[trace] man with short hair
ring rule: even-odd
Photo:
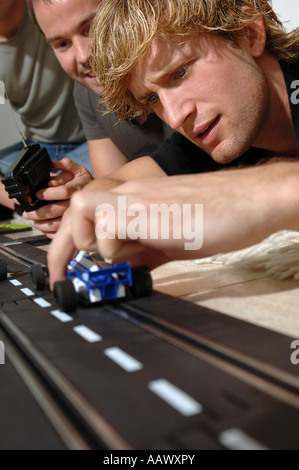
[[[127,172],[121,168],[127,163],[152,152],[173,133],[172,129],[161,120],[154,113],[136,117],[136,119],[119,121],[115,113],[107,114],[104,102],[100,102],[101,89],[91,71],[91,67],[89,63],[89,30],[100,0],[87,0],[83,2],[79,0],[27,0],[28,7],[34,20],[40,28],[64,71],[75,81],[74,97],[88,143],[94,178],[100,178],[115,172],[122,174]],[[75,165],[70,165],[66,162],[64,168],[61,164],[56,168],[64,173],[59,177],[61,183],[65,175],[72,175],[72,179],[64,184],[60,184],[42,193],[41,197],[47,198],[49,202],[64,199],[64,204],[50,203],[38,211],[25,215],[34,222],[36,227],[53,237],[59,225],[62,214],[67,206],[70,195],[76,190],[82,188],[89,178],[83,168],[79,168]],[[148,166],[156,166],[163,176],[165,174],[151,158],[149,165],[144,164],[140,173],[141,166],[137,163],[128,168],[135,167],[141,176],[146,176],[149,170]]]
[[[40,143],[41,146],[46,147],[51,159],[56,160],[67,156],[74,161],[86,166],[90,169],[88,149],[81,122],[75,107],[73,95],[73,82],[65,73],[57,62],[53,52],[36,26],[30,20],[24,0],[0,0],[0,79],[3,83],[12,108],[19,115],[24,128],[24,133],[28,144]],[[0,174],[4,175],[23,147],[23,142],[4,148],[0,147]],[[0,202],[9,207],[14,207],[13,202],[9,199],[4,187],[0,183]],[[15,131],[17,136],[18,132],[16,127]]]
[[[150,156],[165,171],[171,164],[191,167],[197,174],[128,182],[109,192],[104,192],[99,184],[97,189],[95,183],[73,198],[68,218],[72,223],[72,235],[63,222],[49,252],[49,265],[52,282],[63,277],[66,264],[74,248],[90,250],[97,248],[103,256],[118,261],[126,260],[136,264],[150,261],[151,266],[170,260],[201,257],[220,252],[238,249],[260,241],[269,234],[281,229],[299,230],[298,207],[299,203],[298,114],[298,68],[299,40],[298,29],[290,33],[285,32],[267,0],[143,0],[102,0],[93,23],[91,34],[92,68],[103,92],[108,108],[123,117],[136,115],[150,109],[178,132]],[[147,211],[147,222],[150,226],[150,205],[157,202],[169,204],[204,204],[203,248],[187,252],[184,248],[184,239],[142,238],[130,239],[128,218],[125,235],[118,237],[117,222],[105,239],[96,239],[95,229],[101,217],[95,213],[97,206],[104,202],[115,208],[117,214],[119,195],[127,197],[128,201],[143,205]],[[68,249],[59,257],[65,247],[63,240],[68,240]]]

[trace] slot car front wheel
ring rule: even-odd
[[[36,290],[41,290],[45,289],[46,282],[45,273],[43,267],[39,264],[33,264],[31,267],[30,272],[32,281],[34,286]]]
[[[132,277],[133,285],[131,289],[131,293],[135,298],[149,296],[152,292],[152,280],[151,275],[149,269],[145,266],[136,267],[132,268]]]
[[[58,305],[61,310],[65,312],[75,310],[78,304],[78,296],[76,291],[71,280],[64,280],[55,282],[54,287],[54,295],[56,299]]]
[[[8,279],[7,278],[7,264],[5,259],[0,259],[0,281]]]

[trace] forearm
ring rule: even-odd
[[[193,212],[196,204],[201,204],[203,208],[203,219],[202,228],[203,244],[198,250],[184,250],[185,240],[154,240],[138,241],[144,245],[161,250],[170,259],[181,259],[206,257],[221,252],[228,252],[243,248],[259,242],[269,235],[280,230],[299,230],[299,219],[298,215],[299,201],[299,161],[288,160],[250,168],[234,169],[223,172],[217,172],[171,177],[160,179],[130,181],[112,191],[115,195],[114,201],[102,194],[101,201],[108,202],[117,208],[117,195],[126,195],[129,201],[145,205],[148,214],[147,223],[149,228],[152,222],[150,216],[150,204],[165,204],[169,207],[173,204],[180,206],[182,215],[184,206],[189,206]],[[102,248],[105,243],[101,243],[102,254],[108,257],[120,249],[117,239],[113,248],[113,242],[109,241],[109,252]],[[201,226],[194,219],[193,229]]]
[[[104,191],[108,191],[115,188],[124,183],[125,182],[111,177],[104,177],[106,178],[102,178],[94,179],[87,185],[83,188],[83,191],[95,191],[99,190]]]
[[[88,142],[90,159],[93,172],[93,176],[96,178],[102,178],[118,170],[119,168],[128,163],[128,159],[125,156],[117,147],[110,138],[103,138],[105,139],[89,140]]]
[[[87,185],[84,189],[87,190],[95,190],[108,191],[117,187],[122,184],[132,180],[137,180],[137,179],[162,177],[166,175],[164,172],[156,163],[152,158],[147,156],[134,160],[119,168],[115,171],[109,175],[103,178],[96,178]]]
[[[299,203],[299,161],[290,159],[272,162],[259,166],[205,175],[197,181],[193,176],[189,184],[195,188],[197,183],[199,190],[193,193],[192,199],[195,203],[194,196],[197,192],[198,200],[203,202],[204,216],[203,222],[204,244],[199,253],[199,257],[211,256],[215,253],[233,251],[244,248],[259,242],[271,234],[281,230],[292,230],[299,231],[299,219],[298,215]]]

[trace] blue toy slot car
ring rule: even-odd
[[[152,281],[150,273],[147,267],[141,267],[131,268],[130,264],[126,263],[110,265],[99,260],[93,255],[86,252],[80,251],[76,257],[68,264],[66,276],[68,280],[59,281],[54,284],[54,295],[61,310],[66,311],[74,310],[77,306],[80,300],[86,303],[92,303],[115,299],[130,297],[143,297],[151,294],[152,290]]]

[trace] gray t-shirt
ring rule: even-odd
[[[5,88],[13,108],[20,116],[25,128],[24,132],[27,139],[48,143],[78,143],[85,140],[81,122],[74,103],[73,93],[74,81],[63,71],[52,50],[37,27],[31,21],[26,10],[21,24],[16,34],[7,41],[0,41],[0,80],[4,82]]]
[[[162,121],[154,114],[150,115],[144,124],[138,124],[133,121],[119,121],[115,113],[103,114],[106,109],[103,102],[99,102],[99,98],[96,94],[80,84],[76,83],[74,89],[75,102],[81,119],[87,140],[94,140],[107,138],[111,138],[114,143],[125,156],[130,160],[147,155],[157,149],[161,143],[171,136],[173,130]]]

